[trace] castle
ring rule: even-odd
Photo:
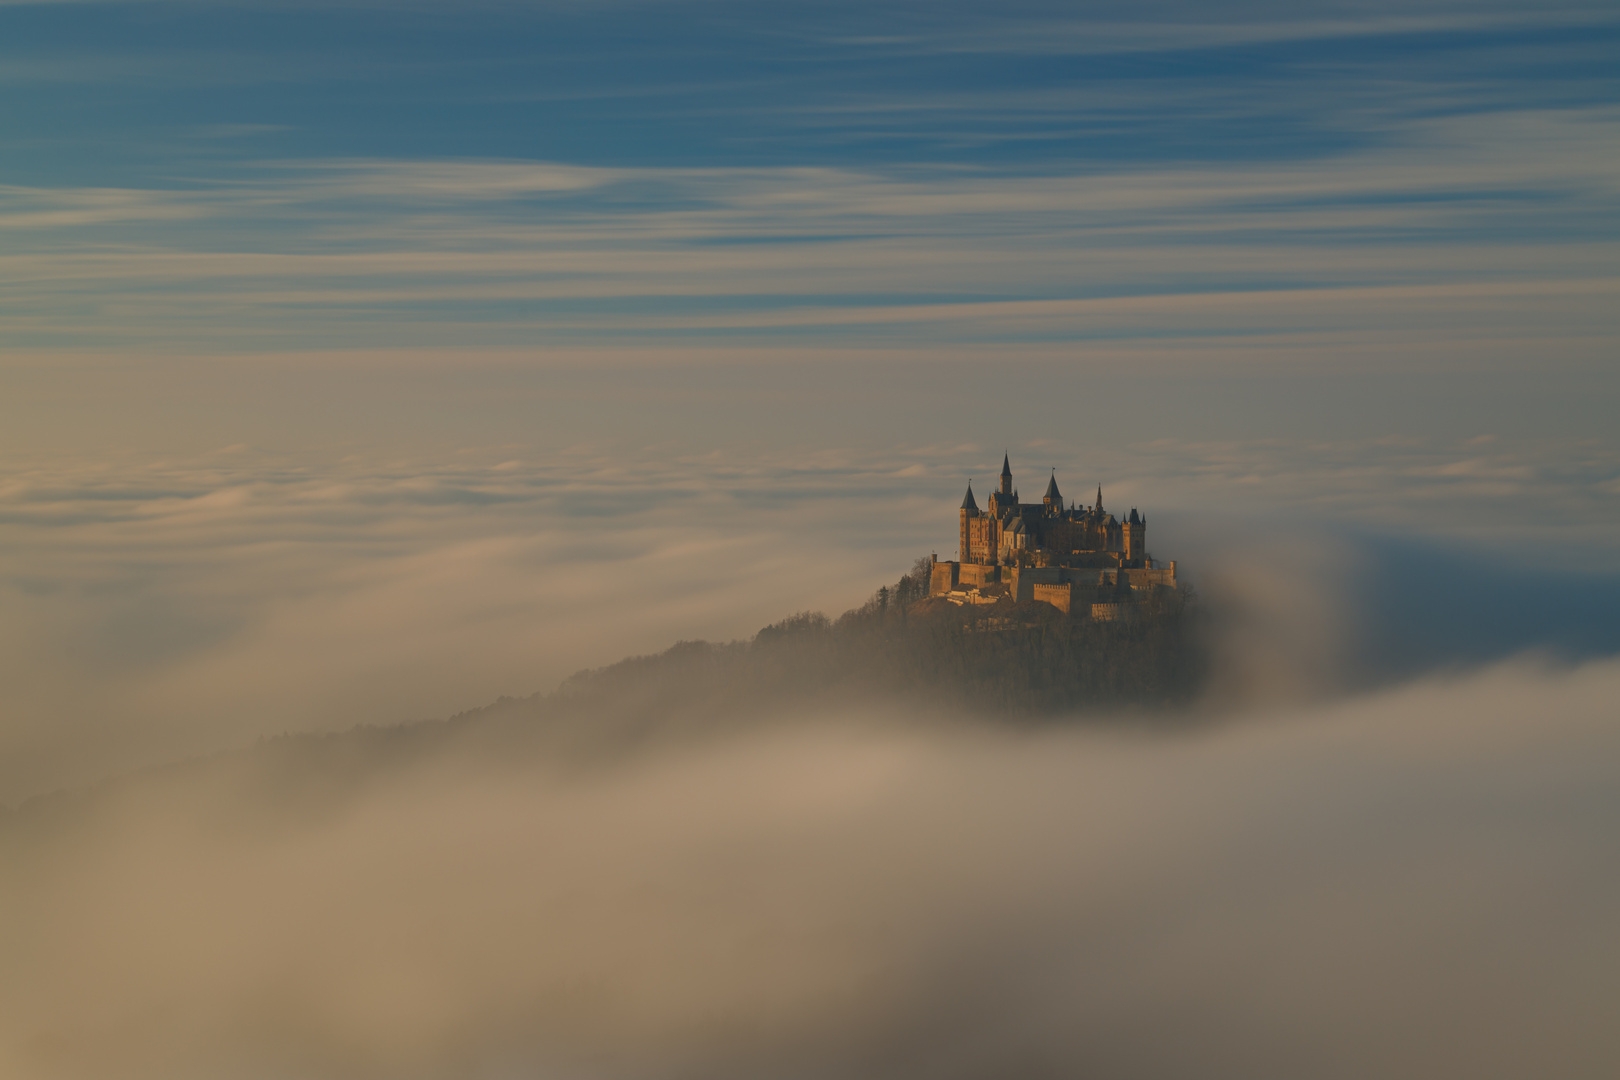
[[[1004,456],[999,489],[988,497],[986,510],[980,510],[970,483],[959,513],[959,545],[957,561],[933,560],[929,594],[960,604],[995,604],[1006,600],[1047,602],[1067,614],[1101,619],[1120,618],[1158,589],[1176,587],[1175,562],[1157,564],[1145,549],[1145,520],[1134,507],[1123,522],[1104,510],[1100,486],[1094,506],[1065,505],[1053,473],[1040,503],[1021,503],[1013,484],[1010,460]]]

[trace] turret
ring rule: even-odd
[[[1055,480],[1055,469],[1054,469],[1043,499],[1043,503],[1047,516],[1060,516],[1063,511],[1062,498]]]
[[[1004,453],[1004,461],[1002,470],[1000,476],[1000,494],[1010,496],[1015,492],[1012,485],[1012,474],[1010,468],[1010,461],[1007,455]]]
[[[1145,560],[1145,519],[1139,516],[1138,511],[1133,507],[1123,528],[1124,553],[1126,560]]]
[[[967,491],[959,512],[959,561],[964,563],[970,561],[970,531],[969,520],[978,518],[980,514],[972,489],[970,480]]]

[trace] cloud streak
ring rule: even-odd
[[[1613,25],[1612,14],[1595,5],[1578,4],[1529,12],[1491,4],[1470,4],[1467,9],[1406,14],[1344,8],[1340,18],[1293,19],[1295,11],[1282,5],[1240,5],[1220,13],[1197,5],[1166,4],[1159,20],[1138,22],[1098,18],[1027,20],[975,26],[970,32],[942,31],[840,39],[841,43],[897,54],[913,53],[1102,56],[1138,53],[1195,53],[1262,45],[1474,33],[1494,33]]]
[[[1612,218],[1614,164],[1604,150],[1612,116],[1593,113],[1426,121],[1393,146],[1315,163],[1025,176],[945,169],[597,169],[547,163],[320,161],[270,166],[245,182],[183,191],[10,189],[0,194],[0,227],[21,240],[0,271],[13,287],[7,306],[19,328],[14,351],[108,344],[224,351],[330,347],[358,340],[402,345],[425,334],[484,349],[540,332],[564,341],[627,342],[662,333],[720,344],[742,332],[763,343],[814,330],[823,342],[853,347],[884,340],[889,324],[940,342],[1002,343],[1308,332],[1405,345],[1476,331],[1483,316],[1528,343],[1611,336],[1612,238],[1590,223]],[[1213,312],[1236,302],[1251,309],[1234,322]],[[244,241],[220,246],[222,228]]]

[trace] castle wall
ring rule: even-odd
[[[945,595],[954,591],[975,589],[1005,583],[1008,597],[1016,601],[1038,601],[1050,603],[1067,613],[1091,613],[1095,607],[1110,609],[1097,618],[1118,618],[1117,604],[1130,602],[1131,593],[1149,592],[1159,587],[1175,588],[1176,582],[1174,566],[1139,569],[1066,567],[1006,567],[973,563],[937,562],[933,568],[930,583],[930,596]]]
[[[1001,566],[966,563],[960,567],[958,580],[961,585],[980,586],[994,583],[1001,580]]]
[[[1070,611],[1078,616],[1088,614],[1094,604],[1110,602],[1118,597],[1121,570],[1113,569],[1066,568],[1065,575],[1071,586]]]
[[[1057,555],[1062,565],[1070,569],[1113,569],[1119,565],[1120,557],[1117,553],[1102,551],[1083,551]]]
[[[944,595],[958,589],[972,589],[993,585],[1018,572],[1017,568],[1005,568],[992,564],[965,563],[940,561],[934,563],[931,571],[929,592],[930,596]]]
[[[1133,590],[1150,590],[1158,586],[1174,588],[1176,584],[1174,565],[1168,567],[1145,569],[1128,569],[1119,571]]]
[[[1063,579],[1092,589],[1115,588],[1121,571],[1112,567],[1093,568],[1089,567],[1066,567],[1062,569]]]
[[[1070,583],[1032,583],[1031,591],[1033,600],[1051,604],[1066,615],[1071,612],[1074,586]]]
[[[1010,596],[1017,601],[1026,601],[1034,599],[1033,587],[1037,584],[1056,584],[1063,580],[1063,569],[1058,567],[1005,567],[1003,571],[1003,580],[1007,583]]]

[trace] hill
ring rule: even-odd
[[[832,716],[879,702],[889,710],[920,710],[937,722],[964,715],[994,722],[1075,722],[1123,714],[1168,720],[1200,690],[1209,667],[1198,607],[1187,589],[1141,605],[1128,619],[1106,622],[1070,619],[1047,604],[1011,601],[971,608],[927,597],[924,559],[894,586],[881,588],[865,604],[834,619],[815,612],[798,613],[762,629],[746,642],[681,641],[659,654],[632,657],[569,677],[554,692],[505,699],[443,719],[319,734],[290,734],[263,740],[251,749],[183,762],[108,781],[92,791],[42,796],[12,811],[13,820],[53,816],[156,783],[192,779],[265,799],[230,800],[242,806],[328,808],[358,795],[369,777],[392,774],[447,755],[518,761],[549,757],[574,761],[615,757],[640,746],[667,744],[776,721],[811,709]]]

